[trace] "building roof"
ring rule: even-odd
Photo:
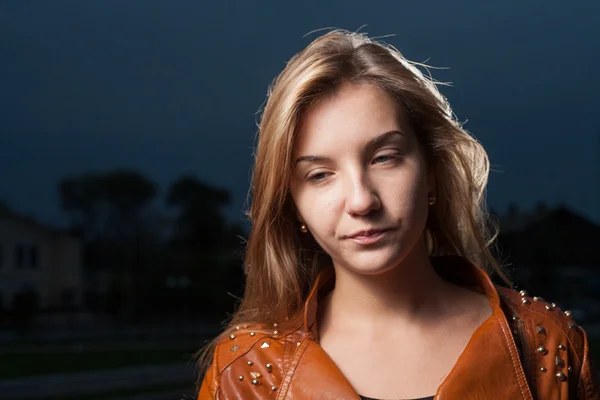
[[[544,208],[527,212],[510,212],[505,215],[500,217],[499,222],[500,233],[518,233],[533,229],[537,226],[547,224],[552,222],[560,224],[564,227],[584,229],[590,233],[600,234],[600,227],[593,222],[567,207],[562,205],[555,208],[547,209]]]
[[[5,204],[0,203],[0,218],[6,218],[17,222],[24,225],[40,230],[44,231],[49,234],[56,235],[71,235],[71,232],[69,230],[53,226],[49,224],[42,223],[31,217],[17,212],[12,209]]]
[[[564,206],[535,213],[517,214],[500,218],[499,224],[500,234],[499,241],[502,247],[517,259],[577,266],[588,265],[600,265],[600,254],[597,250],[597,245],[600,241],[600,226]]]

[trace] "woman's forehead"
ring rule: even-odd
[[[404,116],[399,114],[399,109],[397,101],[375,85],[366,83],[357,84],[351,83],[344,83],[334,95],[323,98],[306,111],[298,128],[294,149],[295,154],[322,149],[334,149],[343,145],[367,143],[387,132],[393,131],[406,132],[408,124],[403,123]]]

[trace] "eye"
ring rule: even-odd
[[[309,181],[317,183],[322,181],[326,179],[330,174],[329,172],[318,172],[308,176],[307,179]]]
[[[396,159],[400,157],[398,153],[389,153],[387,154],[383,154],[378,156],[373,159],[372,163],[377,164],[381,163],[385,163]]]

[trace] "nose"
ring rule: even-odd
[[[352,178],[349,179],[349,182],[346,200],[346,212],[351,215],[360,216],[364,216],[381,207],[381,201],[372,183],[366,174],[362,173]]]

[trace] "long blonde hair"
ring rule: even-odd
[[[489,170],[488,156],[480,143],[467,133],[456,119],[447,101],[438,90],[434,81],[393,47],[373,40],[362,34],[336,29],[319,37],[292,58],[271,85],[260,123],[251,190],[252,199],[249,214],[252,225],[245,258],[246,285],[243,299],[224,332],[205,348],[201,362],[206,361],[215,343],[240,324],[277,322],[300,312],[307,294],[318,272],[329,259],[315,243],[300,236],[299,225],[289,191],[293,147],[299,123],[308,107],[319,99],[335,91],[342,82],[367,82],[374,84],[397,100],[398,107],[403,107],[435,176],[437,202],[430,210],[427,225],[433,255],[461,255],[490,273],[495,272],[508,281],[505,274],[489,249],[497,233],[488,220],[485,193]]]

